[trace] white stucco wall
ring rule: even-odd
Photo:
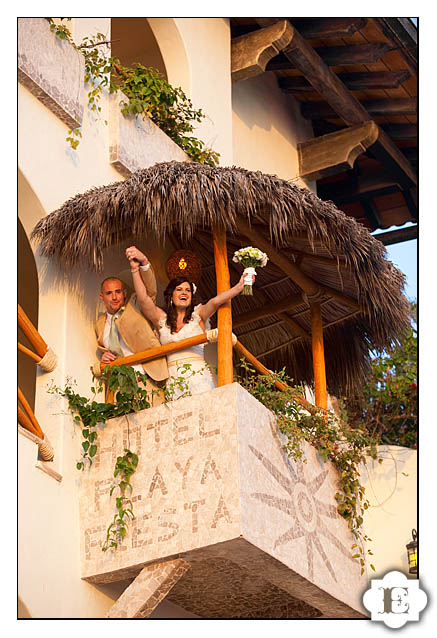
[[[301,116],[298,102],[291,96],[286,95],[279,89],[275,75],[271,71],[252,78],[235,83],[232,88],[233,120],[233,164],[252,170],[259,170],[289,180],[300,186],[307,186],[305,182],[297,177],[299,173],[297,148],[297,144],[313,137],[311,123]],[[312,189],[313,183],[307,184]]]
[[[191,85],[189,94],[195,108],[201,108],[207,117],[196,126],[196,135],[209,146],[220,153],[220,166],[228,166],[232,164],[232,122],[231,99],[230,58],[230,32],[228,18],[175,18],[174,21],[179,31],[185,47],[189,64]]]
[[[399,446],[385,446],[378,447],[378,456],[383,459],[383,463],[369,459],[366,465],[361,468],[361,480],[370,505],[364,516],[365,533],[372,539],[368,547],[374,554],[368,557],[368,563],[373,563],[375,572],[368,567],[368,578],[381,578],[390,570],[398,570],[408,575],[408,565],[406,545],[412,540],[412,529],[418,530],[417,474],[417,454],[416,450]]]

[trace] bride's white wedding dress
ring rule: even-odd
[[[172,389],[174,400],[189,394],[193,395],[214,389],[215,386],[212,374],[204,359],[203,353],[205,344],[201,344],[196,346],[167,355],[167,359],[169,374],[169,378],[167,382],[167,388]],[[159,337],[161,345],[180,341],[189,337],[204,333],[200,325],[201,319],[197,311],[200,306],[196,306],[188,323],[184,324],[182,328],[176,333],[172,333],[166,323],[166,317],[162,318],[159,323]],[[179,378],[184,379],[183,387],[179,387],[175,380]]]

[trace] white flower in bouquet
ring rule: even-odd
[[[242,294],[247,295],[252,295],[252,275],[256,275],[255,267],[262,267],[266,266],[268,259],[267,255],[255,247],[249,246],[236,251],[234,252],[233,261],[237,263],[241,263],[244,267],[245,283]]]

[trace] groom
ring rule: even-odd
[[[129,297],[124,282],[117,277],[108,277],[101,283],[101,291],[99,296],[106,308],[106,312],[98,317],[95,327],[98,346],[101,353],[101,359],[95,363],[92,370],[96,377],[101,375],[100,363],[107,364],[118,358],[123,357],[161,345],[150,323],[141,312],[137,304],[136,293]],[[146,387],[151,397],[151,405],[157,405],[163,402],[161,395],[151,394],[151,391],[159,389],[168,377],[168,372],[166,356],[155,360],[134,366],[135,370],[148,375]],[[142,278],[149,295],[155,299],[157,291],[156,280],[150,264],[146,258],[139,265]]]

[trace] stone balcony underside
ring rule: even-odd
[[[236,383],[209,392],[109,421],[99,435],[100,449],[93,467],[81,478],[80,499],[82,543],[82,577],[91,583],[105,583],[133,579],[132,583],[116,603],[108,617],[147,617],[164,597],[190,612],[204,618],[354,618],[365,616],[360,597],[368,584],[351,556],[350,547],[353,541],[346,524],[335,510],[336,473],[329,464],[323,464],[312,447],[305,446],[306,463],[290,461],[285,455],[270,412]],[[115,494],[109,495],[115,461],[126,446],[139,455],[138,469],[132,479],[135,519],[122,546],[115,551],[102,552],[101,545],[115,512]]]

